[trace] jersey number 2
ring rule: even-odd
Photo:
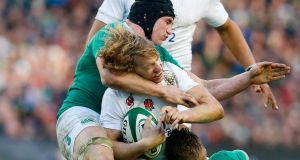
[[[175,42],[175,33],[173,33],[170,35],[171,37],[169,40],[169,42]]]

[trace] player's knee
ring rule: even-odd
[[[84,160],[113,160],[113,151],[112,149],[102,145],[91,145],[87,148],[86,153],[84,156]]]
[[[79,159],[90,160],[88,159],[95,160],[100,160],[113,159],[112,144],[111,140],[107,138],[107,135],[105,129],[99,126],[90,126],[92,127],[88,127],[81,131],[81,133],[77,136],[75,141],[73,159]]]

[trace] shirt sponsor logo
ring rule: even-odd
[[[82,120],[81,119],[81,123],[82,125],[90,122],[96,122],[92,119],[90,118],[86,118]]]

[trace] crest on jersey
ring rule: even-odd
[[[177,86],[178,88],[178,83],[176,77],[176,75],[172,72],[168,70],[164,70],[164,80],[167,86],[168,85]]]
[[[144,100],[144,105],[147,110],[152,111],[154,108],[154,104],[152,100],[153,99],[148,99],[150,98]]]
[[[134,104],[134,98],[131,93],[127,99],[126,98],[126,103],[129,108],[133,106]]]

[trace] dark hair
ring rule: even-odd
[[[166,142],[166,146],[165,151],[166,149],[166,155],[168,160],[205,160],[206,158],[206,151],[204,147],[197,136],[193,133],[187,129],[183,129],[179,130],[176,129],[172,131],[171,135],[167,138]]]
[[[144,30],[145,34],[145,36],[149,39],[151,39],[151,37],[154,25],[158,19],[164,16],[169,16],[173,18],[174,20],[175,16],[172,2],[169,0],[136,0],[131,7],[128,19],[138,25]]]

